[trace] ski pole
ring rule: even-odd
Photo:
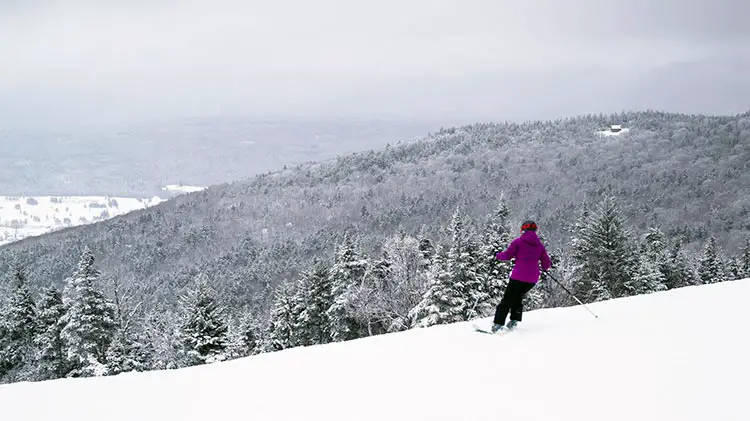
[[[596,318],[598,319],[598,315],[597,315],[593,312],[582,302],[571,292],[560,282],[557,279],[547,272],[544,273],[551,278],[554,281],[566,292],[571,296],[582,306],[590,313]]]

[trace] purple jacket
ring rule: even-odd
[[[542,270],[547,271],[551,266],[551,261],[544,246],[537,235],[535,231],[525,231],[522,235],[512,241],[507,250],[496,254],[496,259],[508,261],[515,257],[515,264],[510,277],[515,280],[535,284],[538,282],[540,275],[539,263],[541,260]]]

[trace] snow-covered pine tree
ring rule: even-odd
[[[329,274],[332,294],[332,304],[326,312],[330,322],[330,336],[332,341],[336,342],[354,339],[365,336],[367,331],[357,318],[354,304],[356,300],[357,288],[362,282],[367,269],[368,262],[360,256],[350,235],[346,232],[343,242],[336,252],[335,258]]]
[[[625,287],[626,283],[630,281],[637,270],[637,261],[633,260],[633,255],[629,241],[630,234],[626,227],[618,205],[613,196],[607,196],[599,203],[595,217],[589,231],[589,242],[593,259],[600,280],[609,291],[613,298],[623,297],[628,295],[630,291]]]
[[[127,324],[120,324],[116,332],[107,352],[107,374],[112,375],[134,371],[141,372],[150,370],[153,366],[153,357],[155,353],[153,348],[153,344],[144,335],[138,334],[136,329]]]
[[[431,240],[427,236],[425,227],[423,225],[418,236],[419,248],[422,258],[420,261],[420,270],[425,273],[428,270],[432,260],[433,254],[435,250]]]
[[[625,282],[624,286],[629,296],[644,294],[666,290],[666,286],[664,285],[665,277],[659,267],[659,263],[655,262],[646,252],[640,259],[638,270],[633,277]]]
[[[179,304],[182,315],[179,332],[181,347],[181,360],[183,366],[188,366],[211,363],[223,360],[227,346],[227,338],[228,328],[224,309],[219,303],[215,292],[208,282],[205,276],[199,276],[193,288],[189,289],[185,295],[181,297]]]
[[[426,291],[421,300],[409,314],[414,326],[424,327],[439,324],[469,320],[485,314],[492,306],[486,285],[486,279],[480,275],[480,250],[475,235],[469,228],[458,207],[452,216],[449,228],[450,240],[447,253],[443,256],[439,249],[427,274],[427,284]]]
[[[426,327],[441,324],[464,321],[465,298],[457,285],[452,284],[452,278],[447,267],[445,254],[439,244],[434,254],[431,265],[426,275],[427,279],[426,292],[418,304],[410,311],[409,316],[413,327]]]
[[[35,347],[34,340],[38,330],[36,309],[24,272],[20,269],[16,269],[14,273],[14,289],[11,296],[7,313],[5,349],[3,353],[5,361],[2,365],[6,366],[11,381],[33,380],[32,375]]]
[[[670,271],[669,258],[669,251],[664,233],[658,228],[653,227],[648,229],[643,238],[644,252],[645,256],[653,263],[655,264],[665,279],[669,276]]]
[[[484,279],[490,302],[498,303],[507,285],[512,268],[512,263],[508,261],[500,261],[495,258],[496,253],[505,250],[509,245],[513,239],[512,231],[510,220],[511,213],[504,199],[503,197],[495,210],[487,219],[482,237],[481,256],[481,275]]]
[[[232,359],[241,358],[256,354],[260,352],[260,339],[258,329],[255,322],[255,318],[251,312],[245,311],[239,319],[233,317],[229,322],[227,355],[227,359]]]
[[[680,240],[676,240],[669,249],[667,261],[667,273],[664,281],[665,285],[668,289],[679,288],[687,286],[700,284],[696,271],[691,259],[689,259],[686,253],[682,248],[682,244]]]
[[[45,290],[42,295],[38,305],[37,317],[38,325],[38,333],[35,339],[35,346],[37,351],[35,364],[37,380],[46,380],[62,378],[66,376],[69,370],[65,345],[61,335],[64,324],[64,318],[66,311],[61,292],[53,287]]]
[[[571,263],[571,282],[570,286],[573,293],[583,302],[591,302],[607,300],[613,297],[600,275],[600,270],[596,252],[596,245],[593,230],[595,219],[588,203],[584,201],[579,218],[575,222],[572,232]],[[568,297],[569,303],[576,303],[573,299]]]
[[[116,306],[97,289],[97,285],[100,273],[94,266],[95,262],[94,256],[88,246],[83,252],[73,276],[68,279],[62,300],[68,309],[64,317],[64,324],[61,334],[67,350],[67,358],[71,365],[71,369],[68,374],[69,377],[81,377],[105,375],[107,371],[106,366],[106,352],[114,335],[116,327]]]
[[[742,251],[740,258],[740,270],[742,278],[750,278],[750,239],[748,239]]]
[[[449,272],[454,282],[461,286],[466,306],[464,313],[464,320],[470,320],[486,316],[495,307],[491,304],[495,297],[491,296],[489,291],[490,283],[481,272],[482,260],[482,255],[474,233],[467,229],[463,234],[464,238],[459,243],[454,242],[448,253],[448,264]]]
[[[331,281],[327,268],[324,263],[316,259],[312,264],[310,269],[301,273],[298,285],[294,313],[297,317],[294,329],[297,340],[303,346],[328,343],[331,338],[331,324],[327,311],[333,304]]]
[[[725,272],[725,276],[726,280],[735,281],[733,280],[738,280],[742,278],[740,267],[740,263],[739,259],[737,259],[730,257],[726,257],[724,263],[724,267],[726,268]]]
[[[700,260],[698,271],[699,278],[702,284],[710,284],[722,282],[725,280],[725,275],[721,265],[721,259],[715,237],[711,236],[704,248],[703,254]]]
[[[269,352],[281,350],[297,346],[297,344],[294,340],[294,331],[297,320],[297,316],[294,312],[294,302],[295,290],[294,285],[288,282],[284,282],[277,287],[275,294],[273,305],[271,309],[268,330],[262,348],[264,352]]]
[[[7,314],[7,310],[0,300],[0,383],[2,383],[5,376],[12,366],[10,363],[10,358],[6,355],[10,350],[8,343]]]
[[[241,343],[245,351],[245,355],[254,355],[259,353],[261,340],[259,327],[256,320],[256,316],[252,312],[246,311],[241,318],[239,325],[241,337]]]

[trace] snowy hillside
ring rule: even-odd
[[[577,421],[654,420],[750,420],[750,409],[746,404],[747,382],[750,377],[750,338],[745,334],[750,316],[750,280],[693,287],[599,303],[590,306],[601,318],[595,319],[580,307],[542,310],[527,313],[523,324],[515,333],[493,336],[473,332],[467,322],[333,344],[288,350],[224,363],[164,372],[136,373],[104,378],[70,379],[0,386],[0,413],[3,419],[18,421],[73,420],[278,420],[573,420]]]

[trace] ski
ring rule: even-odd
[[[479,326],[473,323],[472,327],[473,327],[475,331],[482,333],[493,335],[510,332],[511,331],[515,329],[511,329],[505,328],[494,333],[489,330],[482,328]]]

